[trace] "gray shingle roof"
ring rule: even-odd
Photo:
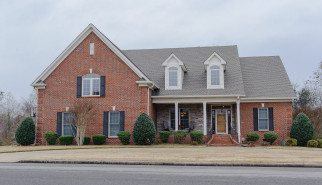
[[[202,47],[180,48],[153,49],[133,50],[123,50],[123,53],[151,80],[158,85],[160,89],[157,95],[167,96],[174,95],[244,95],[243,83],[242,78],[241,70],[237,48],[236,46],[215,46],[213,47]],[[207,89],[206,73],[203,62],[207,60],[213,53],[214,51],[223,58],[227,62],[225,76],[225,89]],[[165,90],[164,78],[164,68],[162,64],[173,52],[184,64],[188,70],[184,75],[182,90]]]
[[[142,72],[160,88],[158,92],[154,95],[166,96],[185,95],[185,96],[192,95],[221,95],[225,96],[230,95],[234,95],[245,96],[249,98],[256,97],[256,98],[263,97],[267,98],[284,97],[294,97],[291,84],[283,65],[279,57],[239,57],[237,46],[214,46],[210,47],[201,47],[179,48],[129,50],[121,50]],[[164,68],[162,64],[173,52],[184,64],[188,70],[184,75],[182,90],[165,90],[164,75]],[[203,62],[209,58],[213,53],[214,51],[226,61],[225,82],[225,89],[207,89],[206,73]]]
[[[246,93],[246,97],[251,98],[257,97],[255,98],[265,97],[272,98],[276,97],[283,98],[290,98],[295,97],[294,91],[282,62],[279,56],[268,56],[264,57],[262,56],[260,57],[241,57],[240,61],[242,69],[244,88]]]

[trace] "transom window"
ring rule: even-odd
[[[220,85],[220,70],[219,66],[213,65],[215,66],[211,66],[210,68],[211,74],[211,85]]]
[[[109,135],[108,136],[116,137],[120,130],[120,112],[116,111],[112,111],[114,112],[109,112],[109,127],[108,131]]]
[[[62,123],[62,135],[71,135],[75,136],[76,134],[76,129],[74,123],[74,114],[70,112],[65,112],[61,115],[63,116]]]
[[[99,75],[91,74],[87,75],[82,78],[82,96],[100,96],[100,79]]]
[[[171,67],[167,70],[169,70],[169,86],[176,87],[178,84],[178,68],[176,67]]]
[[[265,130],[263,131],[269,130],[269,123],[268,108],[259,108],[258,111],[258,129],[261,130]]]

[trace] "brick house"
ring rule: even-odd
[[[279,134],[279,142],[288,136],[292,119],[292,101],[295,96],[287,74],[279,56],[251,57],[239,57],[237,46],[222,46],[156,49],[121,50],[97,29],[94,25],[90,24],[41,74],[31,85],[37,90],[37,144],[44,144],[44,133],[48,131],[55,131],[60,135],[74,134],[71,109],[76,101],[87,99],[94,105],[95,116],[86,131],[86,135],[103,134],[107,135],[107,144],[119,143],[116,134],[121,130],[132,131],[136,119],[140,113],[144,112],[151,116],[155,122],[157,130],[199,130],[214,143],[224,141],[220,138],[229,138],[239,143],[249,131],[256,131],[261,135],[267,131],[274,130]]]

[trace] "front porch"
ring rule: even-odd
[[[161,103],[155,103],[156,113],[156,117],[157,131],[168,130],[172,131],[185,130],[189,131],[194,130],[198,130],[202,131],[204,135],[207,140],[214,138],[213,134],[218,135],[231,137],[234,141],[240,142],[240,115],[239,100],[232,102],[195,102],[191,103],[187,102]],[[221,140],[216,140],[219,142]]]

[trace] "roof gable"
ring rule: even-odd
[[[63,62],[66,57],[92,32],[100,38],[112,51],[113,52],[126,64],[141,78],[147,81],[150,81],[148,77],[138,68],[125,56],[119,48],[115,45],[103,34],[92,24],[89,24],[73,41],[52,63],[36,78],[31,85],[34,87],[38,87],[41,81],[44,85],[43,81],[58,67],[61,62]]]

